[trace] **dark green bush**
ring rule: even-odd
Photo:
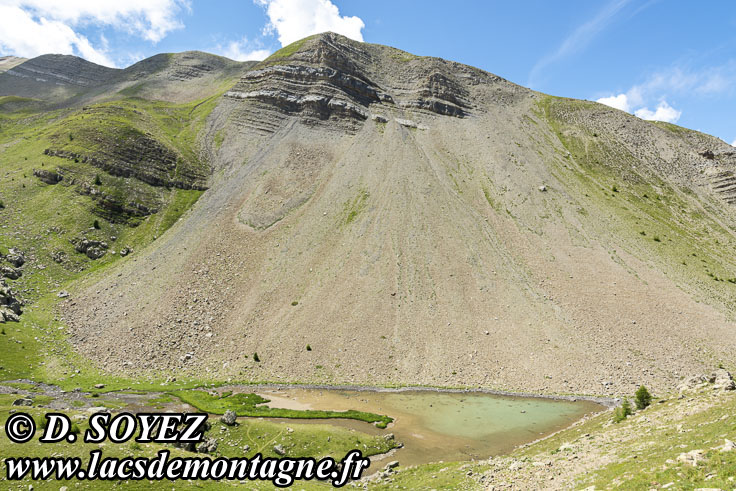
[[[652,397],[646,387],[642,385],[638,389],[635,394],[635,402],[636,408],[640,410],[644,409],[650,405]]]

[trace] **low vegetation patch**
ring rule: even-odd
[[[228,392],[221,395],[214,395],[201,390],[184,390],[169,393],[202,411],[214,414],[223,414],[228,410],[234,411],[238,416],[303,419],[330,419],[341,418],[357,420],[375,424],[378,428],[384,428],[394,420],[390,417],[356,410],[341,411],[299,410],[276,408],[271,408],[264,405],[270,400],[253,393],[246,393],[232,394]]]

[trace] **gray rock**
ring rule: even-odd
[[[236,420],[237,416],[235,412],[231,410],[227,410],[224,414],[220,419],[223,424],[230,426],[232,426],[236,424]]]
[[[15,280],[22,276],[22,272],[20,269],[7,266],[0,266],[0,276],[10,279]]]
[[[23,398],[15,400],[12,404],[12,406],[33,406],[33,401],[32,399],[24,398]]]
[[[677,457],[677,461],[679,461],[685,464],[692,466],[697,466],[699,462],[704,459],[704,451],[699,449],[688,452],[682,453]]]
[[[280,444],[278,444],[273,447],[275,453],[278,455],[282,456],[286,454],[286,452],[282,445]]]
[[[66,259],[66,254],[64,251],[58,250],[50,254],[53,261],[60,264]]]
[[[715,389],[719,389],[721,390],[728,391],[736,389],[736,384],[733,379],[730,373],[724,369],[718,369],[710,374],[709,378],[709,382],[713,384]]]
[[[387,463],[385,467],[384,467],[386,470],[393,469],[399,466],[399,462],[397,461],[392,461],[388,463]]]
[[[55,185],[63,180],[63,175],[58,172],[51,171],[43,169],[33,169],[33,175],[43,182],[50,185]]]
[[[85,252],[86,255],[91,259],[95,260],[100,258],[104,256],[106,251],[100,247],[93,246],[93,247],[88,248]]]
[[[197,452],[202,453],[212,453],[216,451],[218,446],[217,440],[213,438],[206,438],[196,446]]]
[[[92,240],[85,238],[76,238],[71,240],[71,242],[74,246],[76,251],[80,253],[84,253],[88,257],[93,260],[98,259],[103,256],[108,248],[108,244],[103,241]]]
[[[23,302],[17,298],[11,288],[5,283],[4,279],[0,278],[0,322],[10,321],[17,322],[22,312],[22,308]]]
[[[25,264],[25,257],[23,253],[17,249],[11,248],[8,255],[4,258],[15,267],[18,268]]]
[[[57,297],[61,298],[65,298],[69,297],[69,293],[66,291],[61,291],[57,293]]]
[[[708,379],[703,375],[695,375],[697,376],[692,376],[686,379],[680,384],[678,385],[677,389],[681,392],[691,391],[696,390],[703,387],[708,384]]]

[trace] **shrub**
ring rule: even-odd
[[[308,344],[307,343],[306,350],[308,351],[312,351],[312,349],[310,345]]]
[[[613,185],[611,189],[612,189],[613,192],[619,192],[619,191],[616,185]]]
[[[96,229],[100,229],[100,224],[98,220],[96,218],[93,223],[93,227]]]
[[[4,203],[1,199],[0,201],[0,209],[4,209],[5,207]]]
[[[629,402],[625,397],[620,407],[616,408],[614,412],[614,416],[613,418],[616,423],[620,422],[627,418],[630,415],[634,413]]]
[[[646,387],[642,385],[638,389],[635,394],[635,403],[636,407],[640,410],[644,409],[650,405],[652,397]]]
[[[298,305],[298,301],[292,301],[291,304],[292,306],[296,306]]]
[[[94,184],[99,186],[100,185],[102,184],[99,174],[96,174]]]
[[[74,137],[72,133],[70,133],[69,136],[69,141],[73,141],[74,139]]]
[[[253,355],[253,360],[256,362],[260,362],[260,359],[256,351]]]

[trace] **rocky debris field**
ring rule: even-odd
[[[0,323],[4,323],[9,321],[18,322],[22,313],[22,308],[24,303],[7,283],[5,279],[14,280],[19,279],[22,275],[21,267],[25,264],[25,256],[21,251],[11,248],[7,255],[0,254]]]

